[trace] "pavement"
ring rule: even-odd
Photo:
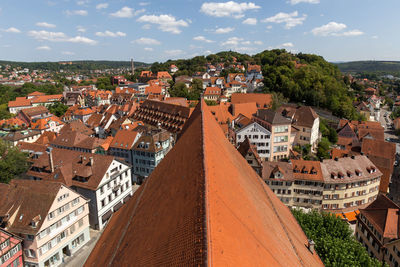
[[[91,229],[90,227],[90,241],[84,245],[84,246],[71,256],[69,257],[65,257],[63,263],[59,266],[66,267],[82,267],[87,259],[94,248],[98,240],[105,228],[104,227],[102,231]],[[135,192],[139,187],[139,185],[132,185],[133,192]]]
[[[89,242],[88,242],[80,249],[71,256],[69,257],[65,257],[63,263],[59,266],[78,267],[82,267],[90,254],[102,233],[104,229],[101,231],[90,229],[90,236],[91,238]]]

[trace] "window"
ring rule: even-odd
[[[101,200],[101,207],[104,207],[105,205],[105,199]]]
[[[79,197],[77,198],[75,198],[72,202],[72,206],[74,206],[79,203],[80,199],[79,201]],[[102,188],[103,188],[103,187],[102,186]]]
[[[82,227],[83,223],[83,218],[81,218],[78,222],[79,227]]]
[[[55,211],[51,212],[48,214],[48,220],[50,220],[54,218],[55,216]]]
[[[275,128],[274,126],[274,131],[275,133],[279,133],[288,132],[288,126],[276,126]]]
[[[275,136],[274,138],[274,142],[276,143],[287,142],[288,140],[288,136]]]
[[[27,235],[27,240],[31,241],[34,240],[34,235]]]

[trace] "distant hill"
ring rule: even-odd
[[[342,72],[349,73],[366,73],[364,72],[374,73],[380,75],[390,74],[396,76],[400,77],[400,61],[352,61],[354,62],[334,63]]]
[[[48,70],[53,71],[66,70],[75,71],[90,70],[101,69],[99,70],[109,69],[126,68],[130,68],[132,62],[128,61],[115,61],[85,60],[83,61],[71,61],[49,62],[26,62],[4,61],[0,61],[0,65],[9,65],[12,67],[17,67],[28,68],[32,70],[35,69]],[[152,65],[142,62],[136,62],[135,60],[134,64],[136,68],[141,67],[148,67]]]

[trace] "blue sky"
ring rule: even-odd
[[[400,0],[291,0],[217,1],[174,0],[132,1],[117,0],[109,1],[85,0],[1,0],[0,5],[0,59],[19,61],[48,61],[88,59],[93,60],[128,60],[133,57],[136,61],[152,62],[180,58],[185,58],[228,50],[252,54],[268,49],[277,48],[285,48],[289,51],[319,54],[329,61],[374,60],[400,60],[400,36],[396,33],[399,26],[398,12],[400,8]]]

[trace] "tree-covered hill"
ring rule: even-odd
[[[226,68],[233,63],[247,65],[248,63],[261,65],[263,71],[265,88],[262,90],[265,92],[279,92],[291,102],[295,102],[327,109],[332,111],[335,116],[359,120],[361,118],[352,105],[354,98],[348,86],[344,81],[343,76],[337,66],[326,61],[320,56],[309,54],[293,54],[282,49],[276,49],[274,50],[266,50],[258,54],[252,56],[230,51],[222,52],[206,56],[198,56],[191,59],[172,60],[162,63],[155,62],[151,68],[154,71],[168,71],[171,64],[175,64],[180,70],[174,76],[185,75],[192,75],[197,71],[205,71],[205,67],[206,63],[216,64],[219,63],[224,63],[225,69],[221,74],[222,77],[235,70]]]
[[[400,77],[400,61],[352,61],[354,62],[335,63],[339,68],[342,72],[349,73],[365,73],[365,72],[378,74],[379,75],[390,74],[395,76]]]

